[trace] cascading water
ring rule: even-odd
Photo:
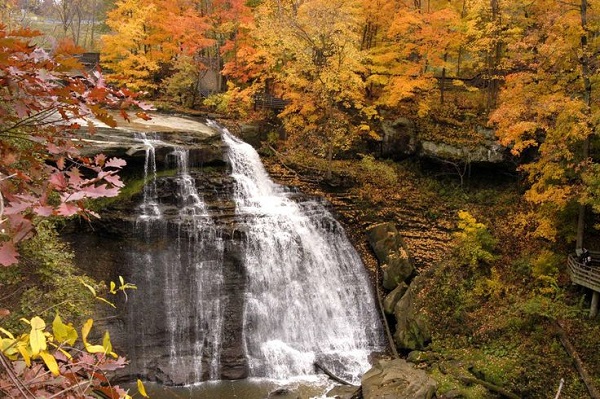
[[[369,281],[359,256],[346,237],[341,227],[323,205],[313,200],[293,202],[290,192],[272,182],[265,170],[255,150],[223,129],[223,140],[227,147],[227,155],[235,182],[234,197],[237,212],[246,232],[244,265],[247,276],[244,316],[244,335],[251,376],[284,379],[314,374],[314,362],[318,361],[345,378],[355,381],[369,368],[368,355],[383,348],[381,328]]]
[[[136,224],[136,230],[142,233],[145,245],[130,252],[130,261],[138,288],[145,294],[129,303],[130,350],[137,347],[145,356],[137,356],[144,361],[136,366],[141,369],[149,369],[148,353],[152,353],[152,346],[163,345],[168,346],[168,360],[160,365],[160,370],[168,375],[180,374],[178,382],[191,383],[203,380],[219,378],[221,336],[223,325],[223,277],[222,268],[223,242],[211,219],[193,178],[189,174],[188,150],[175,147],[167,157],[176,167],[175,186],[170,199],[174,204],[168,205],[160,202],[158,195],[155,156],[155,145],[166,145],[159,140],[140,137],[146,148],[145,183],[142,202]],[[163,313],[157,313],[154,309],[164,309]]]
[[[157,139],[149,139],[145,133],[136,134],[136,139],[141,140],[144,145],[145,152],[144,173],[144,181],[147,182],[144,186],[143,191],[143,200],[140,206],[141,210],[141,218],[160,218],[160,212],[157,201],[156,172],[156,159],[155,148],[152,141]]]
[[[136,373],[174,384],[192,384],[200,381],[252,377],[268,380],[284,381],[313,378],[316,373],[313,363],[318,362],[343,378],[356,382],[369,367],[368,355],[384,349],[381,326],[367,274],[359,256],[346,237],[342,228],[320,202],[291,192],[271,181],[254,149],[211,122],[212,129],[221,132],[225,159],[212,168],[197,168],[189,159],[202,159],[198,152],[192,155],[185,149],[162,141],[157,137],[138,136],[145,149],[144,186],[136,219],[135,237],[126,248],[128,280],[138,285],[138,291],[127,304],[128,319],[126,323],[127,352]]]

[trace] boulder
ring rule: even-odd
[[[264,130],[260,123],[244,123],[240,125],[240,130],[239,137],[247,143],[255,148],[259,148],[261,146],[261,142],[266,139],[266,134],[264,134]]]
[[[416,301],[418,293],[421,289],[421,279],[417,277],[403,296],[396,304],[394,310],[394,315],[397,321],[396,328],[393,338],[398,348],[408,350],[424,350],[431,340],[431,334],[425,319],[419,311]]]
[[[361,397],[360,394],[360,387],[354,386],[336,386],[326,393],[326,398],[345,399],[353,399]]]
[[[414,272],[414,267],[408,253],[407,248],[400,234],[393,223],[388,222],[374,225],[367,229],[367,234],[369,242],[383,270],[383,284],[384,288],[391,290],[395,289],[399,284],[407,280]]]
[[[431,399],[435,394],[437,387],[437,382],[430,377],[425,371],[417,369],[411,364],[402,359],[396,359],[392,360],[381,360],[362,376],[362,390],[364,399]]]
[[[385,297],[383,302],[384,308],[385,313],[390,315],[394,313],[394,309],[396,305],[405,294],[409,287],[406,283],[402,282],[391,292]]]
[[[400,284],[407,280],[414,273],[414,268],[405,249],[403,247],[399,247],[396,251],[390,253],[386,264],[382,265],[383,275],[383,284],[384,288],[391,290],[395,289]]]

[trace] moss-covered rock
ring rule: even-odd
[[[416,302],[417,296],[422,287],[421,280],[417,277],[403,296],[397,303],[394,309],[394,315],[397,321],[396,330],[393,337],[398,348],[409,350],[424,350],[431,340],[431,334],[425,318],[418,310],[419,306]]]
[[[409,287],[408,285],[402,282],[391,292],[385,297],[383,302],[384,308],[385,313],[390,315],[394,313],[394,309],[396,305],[405,294]]]

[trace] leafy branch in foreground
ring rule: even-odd
[[[30,326],[30,331],[17,337],[0,326],[0,393],[12,398],[21,397],[27,399],[32,398],[92,398],[101,397],[129,399],[133,398],[123,389],[110,383],[109,374],[128,365],[125,358],[117,355],[113,350],[108,331],[105,333],[101,344],[94,344],[87,340],[93,325],[93,320],[89,319],[81,326],[81,337],[71,323],[65,324],[57,313],[49,329],[43,318],[35,316],[29,320],[23,318],[22,321]],[[148,397],[142,383],[138,380],[138,391],[141,396]]]
[[[108,87],[99,71],[89,75],[71,53],[72,46],[58,46],[51,54],[29,42],[40,34],[27,29],[11,30],[0,24],[0,104],[0,265],[8,266],[18,262],[17,244],[32,235],[35,229],[33,219],[39,217],[80,215],[84,217],[98,216],[85,207],[85,199],[116,196],[123,185],[118,173],[126,163],[122,160],[103,156],[81,157],[77,148],[80,142],[77,131],[84,124],[93,131],[93,119],[114,127],[116,122],[106,107],[120,109],[122,118],[128,119],[125,110],[131,106],[149,109],[146,105],[136,100],[134,92]],[[146,117],[143,112],[138,112],[139,117]]]

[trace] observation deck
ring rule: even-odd
[[[583,286],[592,290],[593,294],[590,312],[590,317],[592,318],[596,316],[598,312],[598,305],[600,298],[600,252],[596,251],[590,251],[592,261],[588,264],[585,264],[579,261],[579,254],[570,254],[567,260],[568,272],[570,276],[572,283]]]

